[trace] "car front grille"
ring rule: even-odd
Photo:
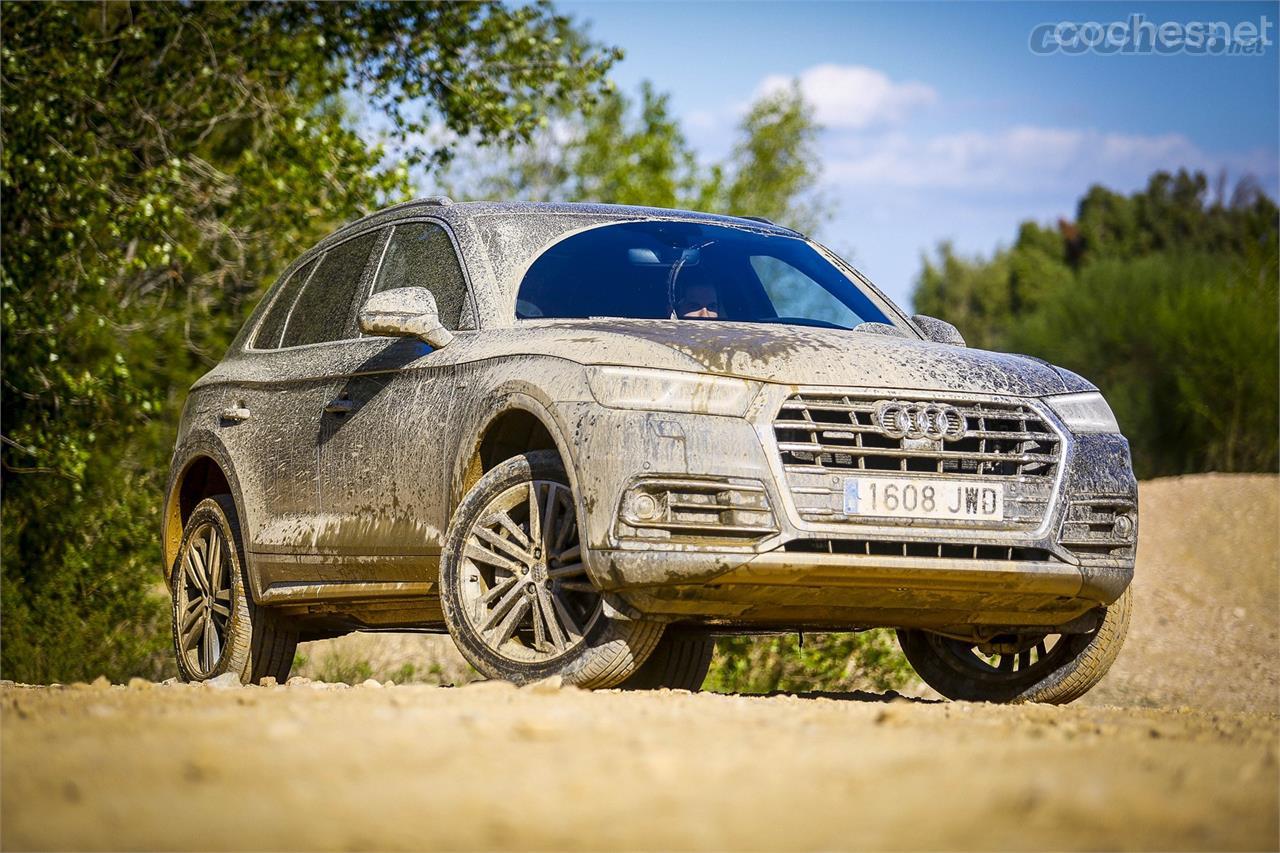
[[[783,403],[773,423],[773,432],[791,493],[802,518],[813,521],[850,521],[843,513],[843,478],[850,475],[921,476],[980,479],[1006,483],[1006,519],[1002,522],[930,520],[931,527],[997,527],[1001,529],[1026,530],[1037,528],[1045,516],[1063,455],[1063,439],[1038,410],[1023,402],[962,401],[950,403],[965,419],[965,435],[957,440],[894,438],[885,435],[874,420],[876,403],[888,396],[804,393],[793,395]],[[886,524],[920,524],[910,519],[877,519]]]

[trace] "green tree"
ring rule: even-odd
[[[0,6],[0,82],[3,92],[0,168],[4,246],[0,287],[3,323],[2,524],[3,602],[1,671],[10,678],[38,681],[155,672],[167,642],[167,618],[154,590],[159,574],[158,514],[172,433],[187,386],[218,358],[261,291],[292,257],[334,226],[408,191],[408,164],[435,168],[451,159],[452,145],[421,143],[432,127],[485,144],[508,145],[531,138],[542,114],[592,102],[618,52],[593,43],[543,2],[510,8],[497,3],[7,3]],[[345,106],[354,97],[382,116],[403,162],[384,163],[384,152],[363,142]]]
[[[817,191],[821,164],[814,147],[818,129],[811,110],[795,88],[766,96],[753,104],[738,125],[738,139],[726,162],[701,165],[669,108],[669,97],[646,82],[641,85],[638,101],[612,90],[583,113],[554,117],[526,143],[506,149],[487,148],[456,164],[440,181],[446,192],[457,197],[512,199],[535,201],[584,201],[692,209],[716,213],[764,216],[785,225],[810,232],[829,219],[830,207]]]
[[[1265,263],[1210,254],[1158,253],[1128,260],[1110,258],[1088,264],[1068,287],[1050,292],[1038,309],[1008,328],[1008,347],[1037,354],[1089,377],[1103,389],[1131,443],[1136,470],[1144,477],[1203,471],[1274,471],[1277,467],[1277,435],[1280,431],[1280,345],[1277,332],[1278,276],[1275,254]]]
[[[831,215],[830,205],[817,191],[820,175],[820,161],[816,149],[816,139],[820,129],[815,120],[812,108],[803,99],[797,86],[765,96],[750,106],[739,127],[739,139],[726,164],[713,168],[711,177],[703,184],[701,193],[706,209],[741,216],[763,216],[785,226],[807,233],[817,230]]]
[[[1024,222],[1014,244],[988,258],[961,258],[945,243],[924,264],[915,291],[916,309],[954,321],[972,345],[1025,352],[1048,359],[1093,379],[1107,395],[1132,446],[1136,470],[1143,477],[1211,470],[1271,471],[1280,463],[1277,441],[1278,381],[1277,207],[1249,178],[1240,181],[1228,199],[1222,179],[1215,195],[1203,173],[1153,174],[1145,190],[1126,196],[1095,185],[1081,199],[1074,222],[1060,222],[1055,230]]]
[[[923,270],[918,278],[913,298],[915,309],[923,313],[944,318],[962,330],[970,346],[987,349],[999,347],[1001,330],[1007,327],[1013,312],[1009,278],[1009,259],[1007,253],[999,253],[989,261],[957,255],[949,241],[938,245],[936,259],[922,258]]]
[[[591,108],[579,114],[562,114],[545,125],[529,142],[504,150],[488,150],[475,153],[471,160],[442,181],[448,193],[461,196],[536,201],[599,201],[620,204],[678,207],[687,204],[696,188],[696,163],[677,121],[670,115],[669,96],[658,92],[648,82],[642,84],[638,103],[616,90],[610,90]]]
[[[694,159],[676,120],[671,116],[668,95],[657,93],[648,82],[642,84],[637,114],[632,116],[632,104],[620,93],[615,93],[586,114],[583,132],[571,150],[573,158],[569,185],[572,198],[609,200],[614,203],[668,207],[678,206],[687,198],[694,179]]]

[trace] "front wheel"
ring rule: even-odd
[[[462,501],[449,528],[441,561],[440,594],[446,625],[461,653],[483,676],[523,684],[558,675],[567,684],[591,688],[613,687],[632,675],[651,653],[663,633],[661,623],[610,617],[602,595],[589,580],[582,559],[576,505],[562,464],[554,451],[536,451],[509,459],[484,475]]]
[[[1086,634],[1012,634],[995,637],[991,642],[978,644],[915,629],[898,631],[899,644],[909,662],[924,682],[948,699],[1005,703],[1027,702],[1066,704],[1082,696],[1103,678],[1118,655],[1126,635],[1132,607],[1129,589],[1107,608],[1098,629]]]
[[[715,646],[714,639],[704,634],[668,628],[649,659],[631,676],[618,686],[625,690],[679,689],[694,692],[700,690],[710,668]]]

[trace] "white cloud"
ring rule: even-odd
[[[700,110],[691,111],[683,116],[684,123],[687,128],[696,132],[705,132],[716,128],[722,124],[722,117],[712,110]]]
[[[1274,176],[1275,160],[1264,151],[1211,155],[1180,133],[1145,135],[1023,125],[995,131],[966,131],[921,138],[896,131],[871,137],[849,134],[828,134],[822,145],[826,180],[841,187],[873,187],[1026,193],[1070,191],[1080,193],[1091,183],[1100,183],[1120,189],[1142,186],[1149,174],[1159,169],[1201,169],[1212,175],[1224,167],[1236,175],[1249,171],[1265,181]]]
[[[807,69],[796,78],[780,75],[768,75],[757,88],[755,98],[789,88],[797,79],[804,98],[814,107],[816,120],[826,128],[860,130],[899,124],[912,112],[935,102],[938,94],[932,87],[918,82],[894,82],[883,72],[864,66],[822,64]]]
[[[832,246],[856,248],[861,266],[892,296],[906,304],[921,254],[941,239],[950,239],[964,252],[985,252],[1016,237],[1018,222],[1074,215],[1078,199],[1095,183],[1125,194],[1143,188],[1154,171],[1184,168],[1203,171],[1213,179],[1224,169],[1232,180],[1251,173],[1269,193],[1280,194],[1280,160],[1273,149],[1205,149],[1184,132],[1131,133],[1103,128],[1056,126],[1027,122],[1007,124],[1007,111],[939,109],[929,123],[911,121],[943,98],[926,83],[894,81],[881,71],[860,66],[818,65],[803,71],[796,80],[825,130],[818,139],[823,188],[838,200],[834,219],[821,229],[821,237]],[[792,78],[771,74],[756,87],[755,98],[792,85]],[[936,122],[960,119],[968,126],[939,126]]]
[[[767,75],[756,88],[755,98],[790,87],[795,80],[825,131],[820,140],[825,182],[839,188],[896,188],[929,191],[1078,194],[1095,182],[1125,191],[1143,186],[1152,171],[1182,168],[1203,170],[1212,176],[1224,168],[1234,176],[1251,172],[1269,188],[1277,182],[1277,161],[1273,151],[1207,152],[1182,133],[1133,134],[1081,128],[1016,125],[1011,127],[926,134],[907,123],[909,118],[939,101],[939,93],[925,82],[895,81],[878,69],[853,65],[822,64],[808,68],[794,78],[779,74]]]

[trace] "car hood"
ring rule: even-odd
[[[1026,396],[1041,396],[1069,390],[1061,374],[1050,365],[1028,357],[965,348],[882,334],[781,325],[711,321],[601,320],[541,321],[525,325],[531,332],[537,327],[546,346],[539,351],[571,358],[582,363],[691,370],[792,385],[825,385]]]

